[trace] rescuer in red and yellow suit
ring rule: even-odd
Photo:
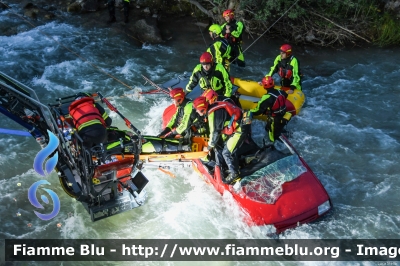
[[[286,111],[286,99],[288,95],[285,91],[276,89],[274,87],[274,80],[269,76],[263,78],[261,82],[264,88],[267,92],[260,100],[255,108],[250,110],[253,116],[265,114],[268,117],[267,122],[265,129],[268,133],[270,142],[274,142],[276,140],[278,140],[285,125],[287,124],[291,117],[291,113]]]
[[[270,72],[265,76],[266,78],[271,77],[277,72],[281,79],[280,85],[283,87],[289,87],[292,89],[288,91],[288,94],[292,94],[294,89],[302,90],[301,85],[301,75],[300,71],[299,62],[296,57],[292,56],[292,49],[291,45],[287,44],[283,44],[280,48],[280,54],[276,57],[274,61],[274,65],[270,68]]]
[[[244,25],[242,22],[235,19],[233,10],[229,9],[224,11],[222,15],[226,22],[221,26],[222,32],[221,30],[221,35],[227,39],[231,47],[230,59],[233,64],[237,64],[240,67],[245,67],[245,63],[244,58],[242,47],[242,34],[244,30]]]
[[[193,108],[193,104],[191,100],[185,97],[186,95],[183,88],[175,88],[170,91],[170,96],[173,100],[176,107],[176,111],[164,129],[156,137],[166,137],[164,136],[173,137],[176,135],[180,135],[184,137],[192,136],[192,133],[200,134],[206,134],[208,131],[205,126],[196,112]]]
[[[224,180],[225,183],[231,183],[235,181],[239,178],[239,165],[237,156],[237,152],[244,140],[246,135],[242,134],[242,130],[240,123],[242,116],[242,110],[238,107],[228,102],[216,102],[210,105],[205,97],[202,96],[197,98],[193,101],[193,105],[197,112],[201,116],[207,116],[210,132],[210,136],[208,144],[208,150],[216,149],[216,163],[222,168],[224,167],[223,163],[225,162],[229,171],[229,175]],[[217,144],[223,142],[223,147]]]

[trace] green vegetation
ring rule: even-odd
[[[393,17],[388,14],[386,14],[382,17],[377,19],[374,24],[375,25],[373,33],[373,39],[374,43],[380,46],[398,45],[400,41],[400,24],[399,20],[394,20]]]
[[[310,43],[323,46],[355,45],[365,43],[369,43],[381,46],[394,45],[400,45],[400,22],[396,19],[396,15],[384,10],[384,6],[387,1],[379,0],[232,0],[228,1],[218,0],[205,0],[201,1],[188,0],[179,2],[190,5],[207,16],[213,14],[212,19],[218,23],[222,23],[221,13],[228,8],[234,9],[236,17],[245,23],[247,32],[252,36],[259,35],[268,29],[268,37],[280,36],[294,43]],[[205,9],[200,10],[199,6]]]

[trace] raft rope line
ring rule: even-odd
[[[299,0],[296,0],[273,24],[266,30],[244,50],[243,49],[243,53],[244,53],[253,45],[267,32],[280,20],[295,6]],[[208,47],[203,32],[200,27],[199,22],[196,15],[195,16],[195,12],[193,8],[193,4],[191,5],[192,11],[192,12],[197,22],[197,25],[201,34],[206,47],[207,48]],[[141,92],[141,94],[155,94],[160,93],[160,90],[159,89],[155,89],[147,92]],[[237,57],[233,59],[230,63],[230,64],[236,60],[237,60],[238,56]]]
[[[294,4],[295,6],[299,0],[296,0],[275,22],[266,30],[244,50],[243,51],[242,53],[244,53],[253,45],[267,32],[280,20],[287,14],[289,10],[293,8]],[[205,42],[206,47],[208,47],[202,31],[201,30],[200,26],[198,25],[199,31],[201,32],[203,38],[204,44]],[[191,5],[194,16],[196,18],[197,24],[200,24],[197,18],[193,9],[193,5]],[[238,55],[237,57],[233,59],[230,63],[234,62],[236,59],[237,61]]]
[[[39,29],[37,30],[50,39],[54,41],[67,50],[71,53],[75,55],[83,61],[87,63],[104,74],[108,76],[131,90],[135,89],[117,78],[105,71],[100,67],[91,62],[79,54],[73,51],[55,39],[51,36]],[[286,13],[300,0],[296,0],[282,15],[280,18],[279,18],[265,31],[242,52],[244,53],[253,45],[281,19],[282,17],[286,15]],[[17,16],[28,23],[29,24],[34,28],[38,27],[22,16],[12,11],[11,12],[11,7],[5,3],[1,1],[0,2],[1,3],[9,9],[11,13]],[[139,94],[152,94],[157,93],[160,91],[158,90],[152,90],[148,92],[139,92]],[[207,47],[207,44],[205,40],[203,32],[201,30],[199,24],[198,26],[200,31],[202,35],[204,43]],[[192,10],[197,22],[198,22],[197,18],[193,9],[193,4],[192,6]],[[231,61],[231,63],[237,59],[239,57],[237,57]],[[120,96],[121,98],[128,95],[123,95],[125,96]]]
[[[208,48],[207,43],[204,36],[203,32],[200,27],[199,23],[200,23],[198,20],[196,15],[195,14],[195,10],[193,8],[193,4],[191,5],[192,11],[192,12],[197,22],[197,25],[201,34],[206,47],[207,49],[207,46]]]
[[[139,93],[143,95],[148,94],[168,94],[166,93],[165,93],[157,89],[154,89],[149,91],[143,92],[141,92]]]
[[[108,73],[100,67],[91,62],[79,54],[70,49],[58,41],[54,38],[43,31],[39,29],[38,30],[38,31],[50,39],[54,41],[67,50],[79,58],[83,61],[87,63],[104,74],[110,77],[116,81],[120,83],[131,90],[135,90],[132,87],[120,80],[112,75]],[[25,21],[29,24],[34,28],[38,27],[22,16],[12,11],[10,6],[5,3],[1,1],[0,2],[8,8],[12,14],[13,14]],[[123,95],[125,96],[120,96],[121,98],[129,95]],[[140,95],[143,92],[139,92]],[[114,97],[110,97],[108,98],[112,98]]]
[[[243,53],[244,53],[253,45],[266,33],[280,20],[288,13],[290,9],[291,9],[296,5],[299,0],[296,0],[276,21],[266,30],[255,40],[244,50],[243,49]],[[238,57],[238,56],[233,60],[232,59],[231,63],[237,59]]]
[[[158,85],[156,84],[148,78],[146,76],[142,75],[142,77],[145,81],[145,84],[148,83],[156,89],[154,89],[149,91],[143,92],[140,93],[142,94],[165,94],[169,95],[169,92],[165,90]],[[171,90],[171,88],[167,88],[170,90]]]

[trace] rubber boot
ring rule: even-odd
[[[231,172],[225,179],[224,183],[229,184],[231,184],[239,180],[240,179],[238,173],[236,172]]]

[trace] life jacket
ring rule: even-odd
[[[93,98],[89,97],[84,97],[71,103],[68,110],[78,131],[87,126],[101,123],[105,127],[107,126],[99,111],[95,106],[95,102]]]
[[[286,61],[286,64],[285,64],[282,59],[279,63],[279,68],[278,72],[279,76],[283,79],[291,79],[293,75],[293,66],[290,64],[293,58],[293,55]]]
[[[242,35],[245,30],[245,27],[243,23],[242,22],[243,26],[242,33],[238,38],[236,38],[230,34],[232,33],[226,33],[224,36],[224,38],[228,40],[230,44],[235,45],[233,44],[241,43],[242,39]],[[224,26],[227,25],[231,26],[230,27],[230,30],[231,32],[236,30],[238,26],[237,25],[238,21],[234,19],[229,22],[230,23],[225,23]]]
[[[282,93],[280,90],[273,89],[268,91],[268,94],[272,96],[275,100],[271,110],[268,110],[267,108],[267,115],[278,116],[283,116],[286,112],[286,98]]]
[[[239,122],[242,116],[242,110],[237,106],[229,102],[224,101],[226,102],[216,102],[212,105],[208,111],[208,115],[209,115],[219,109],[225,109],[230,117],[231,119],[228,125],[223,128],[221,132],[222,133],[228,135],[232,135],[239,126]]]
[[[174,125],[174,127],[178,127],[182,122],[184,116],[185,106],[191,102],[189,99],[185,98],[178,108],[176,118]]]

